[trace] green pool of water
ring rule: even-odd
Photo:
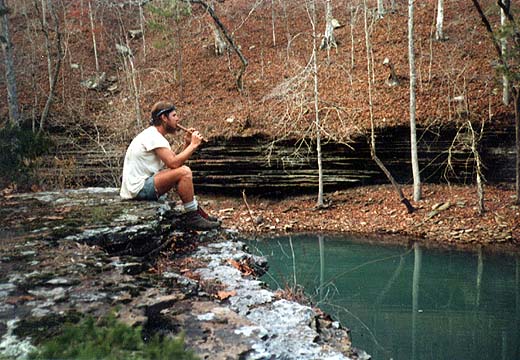
[[[314,303],[350,328],[353,346],[366,350],[375,359],[436,359],[520,359],[520,258],[492,255],[479,251],[472,253],[452,251],[426,250],[417,245],[408,248],[396,246],[371,245],[346,236],[296,235],[247,242],[252,250],[267,257],[271,270],[262,278],[273,288],[293,287],[295,283],[303,287]]]

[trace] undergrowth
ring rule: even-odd
[[[29,359],[142,359],[171,359],[186,360],[197,359],[193,352],[185,349],[184,344],[184,339],[182,335],[172,339],[154,335],[147,343],[142,339],[140,327],[131,327],[117,321],[116,317],[112,314],[97,320],[92,317],[88,317],[76,324],[66,324],[58,335],[41,343],[36,351],[30,354]]]
[[[40,160],[42,155],[47,154],[52,146],[52,143],[49,138],[42,134],[33,133],[30,129],[6,126],[0,129],[0,186],[4,187],[11,182],[17,183],[18,187],[24,187],[29,185],[34,179],[34,173]]]

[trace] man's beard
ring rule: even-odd
[[[171,134],[175,133],[178,129],[177,127],[173,127],[170,125],[166,123],[165,122],[164,126],[167,133]]]

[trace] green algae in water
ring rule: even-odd
[[[68,323],[62,329],[59,334],[41,343],[37,351],[30,354],[29,359],[173,359],[186,360],[197,359],[193,352],[185,349],[183,334],[173,339],[166,338],[156,335],[146,342],[142,339],[142,327],[131,327],[117,321],[116,316],[112,314],[106,317],[97,320],[92,317],[88,317],[75,324]]]

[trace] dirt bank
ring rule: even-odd
[[[490,186],[485,188],[485,213],[479,216],[476,188],[471,186],[423,185],[423,199],[418,202],[412,202],[417,211],[408,215],[405,205],[401,204],[393,188],[389,185],[362,187],[326,194],[326,209],[316,209],[315,205],[317,197],[308,195],[281,199],[268,199],[256,197],[247,197],[247,205],[243,198],[228,198],[213,196],[200,196],[209,211],[221,216],[225,227],[236,228],[242,232],[253,234],[266,234],[308,232],[338,232],[353,233],[378,237],[381,241],[405,243],[416,240],[433,247],[450,247],[464,249],[475,249],[479,246],[484,246],[490,250],[504,252],[520,252],[520,207],[514,204],[514,192],[510,187]],[[408,199],[412,198],[412,186],[405,186],[403,190]]]

